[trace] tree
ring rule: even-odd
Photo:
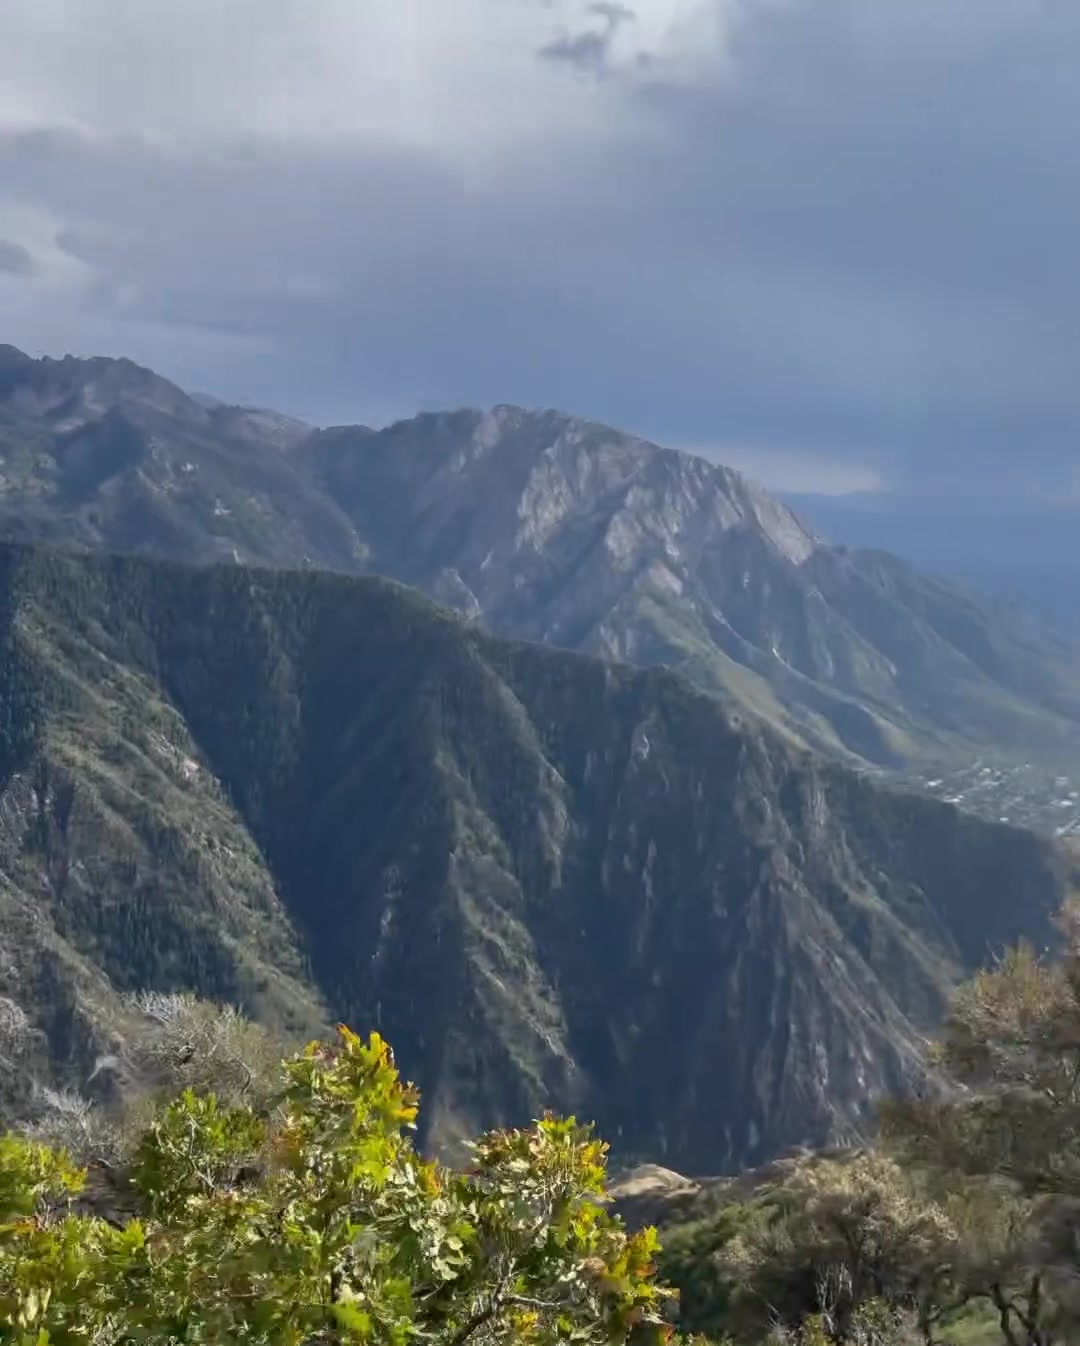
[[[1042,1346],[1063,1336],[1074,1336],[1080,1317],[1080,1293],[1076,1273],[1080,1225],[1080,915],[1070,906],[1061,917],[1066,943],[1064,955],[1055,961],[1040,960],[1028,947],[1017,947],[960,989],[955,996],[935,1055],[948,1087],[940,1098],[895,1100],[884,1109],[883,1130],[885,1141],[907,1160],[932,1169],[974,1218],[966,1271],[969,1293],[992,1302],[1007,1346]]]
[[[139,1018],[140,1030],[128,1036],[117,1063],[120,1070],[133,1078],[139,1091],[158,1095],[190,1088],[198,1092],[213,1092],[219,1101],[247,1100],[263,1106],[276,1090],[280,1077],[281,1045],[264,1027],[251,1021],[233,1006],[215,1004],[188,994],[141,992],[128,998],[128,1006]]]
[[[955,995],[934,1056],[952,1087],[939,1100],[905,1099],[888,1104],[884,1114],[885,1136],[937,1167],[977,1176],[995,1175],[1006,1178],[1027,1195],[1080,1196],[1080,947],[1056,963],[1041,962],[1028,947],[1020,946],[966,984]]]
[[[258,1109],[266,1109],[280,1083],[282,1045],[265,1028],[249,1020],[232,1006],[215,1004],[188,994],[140,992],[125,999],[130,1019],[125,1036],[112,1053],[100,1056],[82,1091],[34,1083],[21,1109],[25,1134],[54,1148],[65,1150],[80,1163],[114,1167],[123,1163],[160,1103],[189,1088],[198,1093],[213,1092],[219,1103],[249,1102]],[[0,1049],[3,1044],[4,1002],[0,999]]]
[[[795,1166],[777,1191],[725,1246],[718,1262],[737,1290],[732,1313],[746,1335],[761,1336],[770,1323],[785,1333],[817,1332],[833,1343],[858,1343],[872,1329],[877,1339],[899,1329],[902,1313],[930,1344],[935,1328],[953,1305],[952,1271],[958,1234],[947,1211],[921,1191],[917,1183],[889,1157],[871,1150],[836,1159],[811,1158]]]
[[[188,1089],[156,1115],[135,1148],[129,1176],[141,1218],[112,1221],[64,1156],[26,1137],[7,1136],[0,1146],[0,1338],[28,1346],[145,1341],[305,1346],[357,1342],[403,1346],[413,1340],[456,1346],[560,1342],[603,1343],[670,1334],[662,1315],[668,1294],[654,1282],[655,1230],[630,1235],[604,1209],[605,1147],[572,1120],[545,1119],[529,1129],[494,1132],[477,1142],[472,1170],[457,1174],[419,1156],[407,1136],[417,1113],[417,1094],[399,1081],[389,1049],[376,1034],[366,1043],[342,1026],[335,1045],[314,1044],[285,1064],[285,1084],[271,1109]]]

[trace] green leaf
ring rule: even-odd
[[[370,1338],[372,1328],[372,1323],[370,1315],[355,1304],[347,1302],[338,1302],[331,1306],[331,1311],[338,1326],[363,1340]]]

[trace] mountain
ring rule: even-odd
[[[806,743],[885,767],[923,756],[969,755],[974,747],[1077,764],[1080,689],[1075,658],[956,588],[921,576],[888,554],[827,546],[780,503],[734,471],[566,416],[501,408],[418,418],[378,433],[353,429],[324,431],[303,447],[318,483],[351,518],[370,549],[368,563],[480,618],[495,631],[643,663],[677,666],[705,687],[764,716]]]
[[[806,494],[785,497],[792,507],[837,541],[856,547],[871,545],[888,549],[922,570],[958,578],[988,594],[1035,611],[1044,623],[1052,623],[1074,637],[1080,630],[1080,588],[1075,580],[1080,571],[1080,503],[1074,498],[982,498],[942,499],[915,494],[857,493],[833,496]]]
[[[508,407],[422,416],[379,430],[353,426],[306,434],[301,424],[266,412],[204,403],[129,361],[32,360],[9,347],[0,349],[0,536],[106,548],[195,562],[221,560],[385,574],[421,588],[499,633],[650,665],[669,663],[732,706],[763,718],[796,741],[875,769],[901,769],[921,761],[965,762],[976,754],[1074,772],[1080,762],[1080,682],[1075,651],[944,581],[927,579],[887,554],[829,546],[780,503],[734,471],[566,415]]]
[[[558,650],[500,640],[388,580],[225,566],[200,568],[4,545],[0,556],[0,1009],[29,1017],[60,1079],[79,1078],[123,1029],[121,991],[189,989],[242,1004],[264,1021],[297,1033],[333,1017],[383,1031],[426,1094],[427,1140],[449,1147],[478,1125],[526,1119],[548,1104],[594,1118],[623,1154],[715,1172],[802,1142],[860,1134],[878,1091],[928,1079],[922,1040],[955,977],[1021,934],[1046,944],[1051,914],[1074,880],[1072,853],[1032,834],[983,822],[930,799],[896,793],[809,753],[665,669],[637,670]]]
[[[0,347],[0,528],[3,537],[159,555],[201,563],[249,559],[272,565],[357,569],[366,555],[347,519],[298,473],[286,452],[306,433],[299,423],[266,412],[226,406],[204,407],[167,381],[127,360],[32,360],[10,347]]]

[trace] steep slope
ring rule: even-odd
[[[287,455],[306,428],[272,413],[229,407],[206,408],[164,379],[126,360],[31,360],[13,348],[0,346],[0,534],[13,540],[35,540],[153,554],[202,563],[224,560],[254,560],[264,564],[356,569],[365,556],[350,524],[324,495],[300,479]]]
[[[350,515],[371,548],[369,564],[424,588],[501,632],[643,663],[677,666],[709,689],[745,705],[810,743],[882,766],[981,747],[1075,763],[1080,742],[1080,685],[1075,659],[945,583],[925,579],[888,555],[831,548],[774,499],[734,471],[566,416],[507,408],[418,418],[379,433],[350,429],[325,431],[304,448],[324,490]]]
[[[957,577],[1004,603],[1017,604],[1038,614],[1044,625],[1055,625],[1072,637],[1080,633],[1080,593],[1075,578],[1080,569],[1080,510],[1075,499],[963,496],[955,498],[915,494],[860,493],[840,496],[788,495],[788,503],[833,540],[850,546],[883,548],[898,555],[922,571]]]
[[[108,626],[88,607],[92,639],[61,619],[27,586],[31,578],[48,592],[56,584],[66,603],[78,603],[80,589],[65,571],[30,566],[28,556],[6,547],[0,551],[0,1005],[27,1017],[33,1030],[26,1053],[0,1073],[0,1117],[34,1077],[73,1083],[85,1077],[97,1057],[111,1051],[128,1018],[122,995],[145,987],[191,989],[244,1006],[285,1034],[316,1031],[327,1012],[310,984],[303,948],[254,842],[214,776],[198,763],[199,750],[162,690],[115,656]]]
[[[772,497],[733,471],[565,415],[507,407],[418,417],[379,431],[352,426],[311,435],[289,418],[192,397],[128,361],[33,360],[7,346],[0,359],[0,536],[136,552],[193,562],[220,560],[386,574],[417,586],[502,634],[678,669],[721,698],[772,723],[795,740],[876,769],[969,762],[973,754],[1073,773],[1080,763],[1080,670],[1075,653],[957,588],[925,578],[884,554],[829,547]]]
[[[504,643],[387,581],[227,567],[193,570],[126,559],[5,548],[0,551],[3,889],[0,994],[31,1013],[70,1070],[107,1038],[114,989],[144,984],[229,996],[276,1022],[301,1025],[326,1014],[382,1029],[427,1094],[431,1138],[447,1145],[479,1124],[524,1118],[547,1104],[595,1117],[624,1153],[714,1172],[795,1143],[859,1133],[878,1091],[925,1077],[920,1042],[955,974],[1022,932],[1044,944],[1050,915],[1072,878],[1069,854],[1024,832],[982,823],[934,801],[894,794],[805,754],[663,669],[637,671],[546,648]],[[54,948],[52,982],[36,977],[36,951]]]

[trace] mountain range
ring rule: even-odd
[[[765,1158],[788,1146],[863,1135],[880,1091],[933,1083],[922,1046],[956,977],[1020,935],[1045,945],[1056,906],[1075,881],[1074,855],[1049,840],[891,789],[811,752],[665,668],[638,669],[552,648],[503,640],[392,581],[222,565],[202,567],[4,544],[0,560],[0,1009],[28,1020],[57,1080],[80,1082],[123,1032],[123,992],[151,986],[229,1000],[290,1036],[334,1019],[381,1029],[425,1094],[426,1141],[451,1152],[476,1126],[524,1120],[546,1105],[594,1118],[623,1158],[655,1159],[687,1172],[713,1172]]]
[[[193,395],[125,359],[36,359],[0,346],[0,735],[0,1058],[5,1024],[26,1023],[21,1070],[0,1076],[0,1110],[23,1107],[20,1079],[81,1084],[126,1032],[126,991],[179,989],[237,1003],[290,1039],[337,1019],[382,1030],[426,1095],[424,1141],[450,1152],[480,1126],[524,1120],[549,1106],[595,1118],[625,1164],[638,1158],[701,1174],[764,1161],[787,1147],[863,1136],[882,1091],[935,1085],[924,1045],[957,978],[1018,937],[1048,945],[1055,911],[1077,882],[1075,849],[875,780],[918,763],[1037,760],[1054,772],[1080,764],[1080,685],[1074,651],[1031,621],[877,552],[832,547],[765,491],[734,471],[562,413],[508,407],[427,414],[384,428],[314,428],[285,415]]]
[[[842,495],[785,495],[786,503],[832,539],[854,547],[871,545],[894,552],[924,572],[948,575],[1016,607],[1030,610],[1044,626],[1053,626],[1072,639],[1080,632],[1080,594],[1075,578],[1080,568],[1080,501],[1075,497],[974,496],[946,497],[910,492],[858,492]]]
[[[887,553],[830,546],[767,492],[732,470],[562,413],[507,407],[424,415],[378,430],[359,426],[315,430],[287,417],[188,395],[166,380],[125,360],[36,360],[3,346],[0,362],[0,536],[206,563],[216,561],[391,575],[502,634],[645,665],[674,666],[735,710],[857,766],[900,771],[915,762],[967,762],[974,754],[1071,771],[1080,763],[1080,681],[1076,651],[1016,615],[945,581],[926,578]]]

